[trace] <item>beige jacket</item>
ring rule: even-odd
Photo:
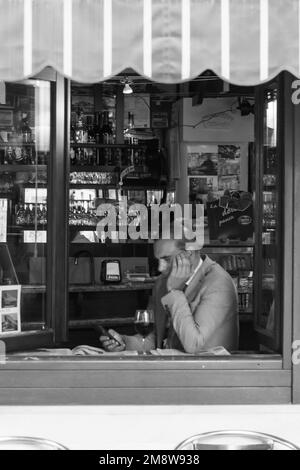
[[[171,325],[166,346],[170,348],[181,349],[189,353],[196,353],[204,349],[222,346],[230,351],[238,349],[238,301],[236,289],[230,275],[217,263],[206,256],[201,267],[184,293],[180,291],[172,291],[162,297],[162,303],[171,316]]]
[[[238,349],[238,307],[237,292],[231,277],[221,266],[206,256],[201,267],[184,293],[180,291],[173,291],[167,293],[165,276],[160,276],[154,286],[149,306],[155,311],[155,335],[150,335],[146,340],[146,350],[164,347],[182,350],[189,353],[194,353],[217,346],[222,346],[230,351]],[[137,336],[123,336],[126,344],[126,349],[141,349],[141,339]],[[167,337],[166,343],[163,341]]]

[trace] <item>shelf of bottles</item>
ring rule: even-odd
[[[262,215],[263,213],[262,226],[263,230],[262,235],[263,238],[262,243],[265,245],[274,245],[276,241],[277,213],[277,195],[276,190],[277,174],[277,151],[276,147],[272,147],[264,146],[264,163],[263,186],[262,200],[263,206]]]
[[[28,203],[21,203],[17,205],[16,204],[15,223],[17,227],[26,228],[32,228],[36,226],[40,229],[45,229],[47,222],[47,204],[45,203],[36,204]]]
[[[71,166],[70,181],[71,184],[115,184],[122,170],[129,167],[134,167],[126,177],[129,180],[150,179],[152,175],[147,165],[146,146],[142,145],[138,145],[138,139],[125,138],[125,144],[117,144],[115,134],[115,124],[108,111],[100,113],[95,113],[93,120],[90,120],[81,112],[74,113],[75,117],[72,123],[70,145],[70,162]]]

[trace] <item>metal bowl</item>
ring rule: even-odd
[[[178,445],[174,450],[300,450],[297,446],[290,442],[272,435],[252,431],[228,430],[216,431],[195,435],[185,440]]]
[[[68,450],[66,447],[54,441],[49,440],[41,438],[22,436],[0,436],[0,451],[3,450]]]

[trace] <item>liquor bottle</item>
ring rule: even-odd
[[[22,203],[18,206],[16,206],[16,225],[24,225],[26,224],[25,209],[23,204]]]
[[[47,223],[47,205],[45,204],[42,205],[41,218],[41,223],[42,225],[46,225]]]
[[[6,149],[5,160],[4,159],[4,164],[12,164],[13,162],[13,150],[12,146],[8,146]]]
[[[36,214],[37,222],[38,224],[42,224],[42,205],[40,204],[39,203],[36,207]]]
[[[104,144],[108,144],[112,143],[112,137],[113,133],[109,120],[109,113],[106,111],[102,113],[102,130],[103,142]]]
[[[71,147],[70,150],[70,164],[72,165],[76,165],[77,161],[77,158],[75,149]]]
[[[16,164],[24,164],[24,155],[22,147],[15,147],[13,150],[13,159]]]
[[[96,138],[94,122],[93,122],[94,120],[92,116],[88,115],[86,118],[86,124],[88,136],[87,136],[89,144],[90,143],[96,143]]]
[[[30,207],[30,205],[26,204],[25,205],[25,225],[31,225],[32,217]]]
[[[23,143],[31,143],[32,141],[32,132],[30,127],[28,123],[28,116],[26,115],[22,120],[21,131],[22,135]]]
[[[74,128],[74,141],[77,143],[86,143],[88,140],[88,131],[84,123],[84,117],[82,112],[80,112],[78,118],[78,119]]]
[[[130,112],[128,112],[128,128],[132,129],[133,127],[134,129],[134,114]]]
[[[80,165],[84,165],[84,152],[82,148],[79,148],[78,151],[78,164]]]
[[[89,163],[89,149],[83,149],[83,163],[81,163],[85,166],[87,166]]]

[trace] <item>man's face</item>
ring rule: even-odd
[[[167,275],[171,271],[173,259],[183,250],[178,246],[178,242],[175,240],[158,240],[154,246],[154,256],[158,259],[159,263],[158,269],[162,274]]]

